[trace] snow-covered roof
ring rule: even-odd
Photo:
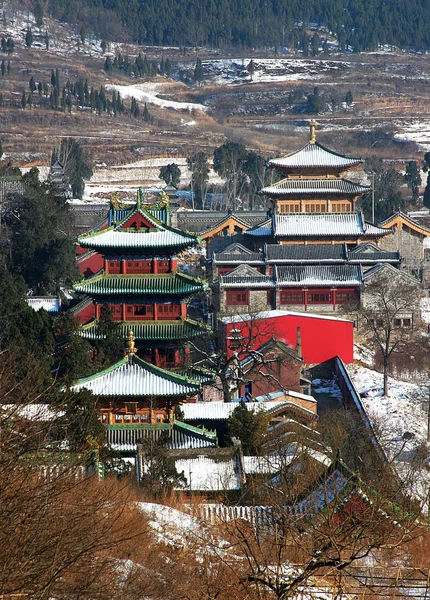
[[[282,463],[281,457],[276,455],[269,455],[267,456],[243,456],[243,462],[245,474],[275,474],[280,470]]]
[[[200,393],[201,387],[200,382],[170,372],[150,364],[134,356],[129,355],[105,370],[96,374],[80,380],[71,388],[75,391],[86,389],[92,391],[94,395],[101,396],[181,396]]]
[[[226,288],[231,287],[261,288],[262,287],[266,288],[275,286],[272,277],[271,277],[261,273],[254,268],[246,264],[241,264],[228,274],[220,275],[219,278],[220,285]]]
[[[317,142],[313,143],[309,142],[299,150],[286,156],[270,160],[269,163],[271,167],[290,168],[317,167],[333,167],[345,169],[362,162],[360,158],[351,158],[332,151],[326,148]]]
[[[153,232],[133,231],[126,231],[111,229],[107,230],[103,230],[96,235],[78,238],[78,242],[82,245],[94,248],[140,248],[144,247],[157,248],[192,245],[196,244],[196,238],[170,231],[157,231]]]
[[[40,296],[27,296],[25,299],[28,305],[36,311],[36,312],[42,309],[46,310],[47,312],[51,312],[56,313],[60,311],[61,307],[61,301],[60,297]]]
[[[297,194],[314,194],[347,195],[359,195],[368,192],[370,188],[348,180],[337,177],[329,178],[286,178],[262,189],[261,192],[268,195],[284,197],[287,196],[297,196]]]
[[[347,322],[351,322],[353,321],[333,316],[321,315],[291,311],[277,310],[271,310],[257,313],[252,315],[248,314],[243,314],[223,317],[219,319],[223,324],[229,324],[252,321],[260,319],[266,319],[283,317],[288,316],[299,317],[313,319],[318,319]]]
[[[191,403],[185,403],[181,406],[184,416],[184,421],[207,420],[226,420],[238,406],[238,402],[231,402],[215,401],[217,402]],[[260,402],[246,402],[245,405],[248,410],[252,412],[259,411],[268,411],[273,410],[281,406],[285,403],[284,399],[278,401]]]
[[[275,237],[321,237],[344,236],[364,237],[369,236],[373,237],[384,235],[390,233],[390,229],[384,229],[365,222],[362,213],[292,213],[288,214],[277,214],[274,218],[274,233]]]
[[[176,469],[180,474],[182,471],[187,481],[185,488],[194,491],[209,491],[238,490],[241,486],[241,481],[240,472],[235,464],[234,457],[226,458],[223,460],[216,460],[207,456],[202,455],[194,458],[184,458],[175,460],[175,465]]]
[[[361,285],[362,279],[359,265],[336,265],[306,266],[275,266],[277,285],[285,285],[289,287],[302,286],[306,285],[309,286],[331,285],[340,286],[354,286]]]

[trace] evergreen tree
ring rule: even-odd
[[[307,98],[306,112],[310,114],[318,114],[324,111],[324,102],[320,95],[318,87],[315,87],[312,94],[309,94]]]
[[[0,93],[0,107],[4,106],[3,105],[3,95],[4,94]]]
[[[5,38],[3,36],[1,39],[1,49],[3,53],[7,53],[7,43]]]
[[[35,88],[36,90],[36,85],[33,75],[30,79],[29,84],[29,88],[31,92],[34,92]]]
[[[202,61],[200,58],[197,58],[196,64],[194,70],[194,79],[197,84],[200,85],[203,80],[204,74],[203,70]]]
[[[352,93],[349,89],[345,97],[345,102],[349,108],[351,106],[353,102],[353,98]]]
[[[252,82],[253,79],[253,77],[255,70],[255,66],[253,60],[251,59],[252,60],[248,63],[247,70],[250,76]]]
[[[11,69],[11,65],[10,60],[8,60],[7,65],[7,75],[10,75]]]
[[[7,54],[10,55],[14,52],[14,50],[15,46],[14,41],[12,38],[8,38],[7,41]]]
[[[37,88],[38,90],[38,95],[41,96],[42,96],[43,91],[43,87],[42,82],[39,81],[38,84]]]
[[[147,106],[147,105],[145,101],[143,112],[143,118],[144,122],[149,122],[151,121],[151,117],[148,109]]]
[[[44,16],[43,9],[39,1],[38,0],[35,4],[33,12],[35,19],[37,28],[41,28],[43,25],[43,18]]]
[[[33,102],[33,96],[31,92],[28,95],[27,100],[27,104],[30,108],[31,109]]]
[[[84,26],[81,26],[79,31],[79,35],[82,43],[84,44],[85,43],[86,35],[86,31]]]
[[[1,65],[1,72],[2,76],[4,76],[6,71],[6,67],[5,62],[6,61],[2,60]]]
[[[3,153],[2,139],[0,137],[0,160],[2,159]]]
[[[25,36],[25,40],[26,46],[30,48],[32,46],[33,42],[33,36],[32,29],[30,28],[28,28]]]
[[[226,180],[226,192],[227,190],[226,209],[234,208],[243,174],[243,165],[247,156],[247,152],[243,144],[235,142],[227,142],[215,150],[213,163],[215,171]]]
[[[44,39],[45,43],[45,48],[48,49],[49,49],[50,45],[50,40],[49,35],[47,30],[45,33]]]
[[[319,36],[317,32],[315,32],[311,40],[311,46],[312,54],[313,56],[317,56],[319,53],[319,43],[320,41]]]
[[[21,100],[21,108],[24,109],[26,108],[27,100],[26,94],[25,90],[23,90]]]
[[[169,437],[167,432],[164,432],[156,439],[151,435],[143,437],[140,442],[140,448],[144,464],[144,468],[141,477],[140,484],[146,491],[151,493],[154,497],[158,497],[172,491],[174,488],[185,487],[187,481],[183,472],[179,473],[176,468],[174,459],[169,450]]]
[[[160,168],[159,178],[164,180],[166,184],[171,184],[175,187],[179,187],[178,186],[180,182],[181,172],[180,168],[174,163],[169,164],[164,166]]]
[[[258,453],[264,440],[265,435],[267,431],[268,423],[267,417],[263,411],[255,412],[248,409],[245,402],[242,399],[239,404],[233,411],[227,422],[228,431],[230,438],[236,437],[241,441],[243,453],[252,455]]]
[[[419,194],[419,187],[421,183],[421,178],[419,169],[417,161],[409,161],[406,166],[406,169],[404,177],[408,187],[411,189],[412,197],[412,201],[414,204],[417,202]]]
[[[113,69],[113,66],[112,61],[110,56],[107,56],[104,63],[104,70],[108,73],[112,73]]]
[[[124,341],[121,335],[121,326],[119,322],[113,320],[111,309],[108,304],[104,304],[101,308],[100,319],[97,326],[96,359],[98,368],[102,368],[118,361],[124,356]]]
[[[326,57],[329,53],[329,49],[328,42],[327,40],[324,40],[323,45],[323,52]]]

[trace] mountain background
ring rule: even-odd
[[[163,45],[227,47],[231,46],[248,48],[269,46],[293,48],[305,44],[306,26],[313,25],[325,28],[335,35],[341,48],[349,48],[356,52],[376,49],[380,46],[391,45],[406,49],[427,50],[430,46],[430,0],[314,0],[308,3],[297,0],[81,0],[50,0],[44,6],[52,16],[64,22],[79,23],[92,30],[102,39],[113,40],[126,37],[131,41],[143,44]]]

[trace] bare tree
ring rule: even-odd
[[[386,265],[366,279],[360,305],[353,307],[349,306],[346,310],[356,309],[359,318],[361,331],[369,348],[379,352],[382,359],[384,390],[384,395],[388,395],[388,380],[390,369],[390,362],[394,353],[407,351],[408,346],[421,330],[421,324],[419,316],[419,301],[422,295],[421,287],[418,281],[406,274]]]

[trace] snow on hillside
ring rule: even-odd
[[[162,93],[163,87],[163,83],[145,82],[145,83],[126,86],[114,85],[107,85],[106,90],[114,90],[120,93],[122,98],[129,98],[133,97],[139,102],[144,102],[164,108],[170,108],[176,110],[186,110],[190,111],[195,110],[208,111],[207,107],[201,104],[195,103],[181,102],[160,98],[158,94]]]
[[[417,471],[414,476],[413,491],[419,498],[426,497],[430,481],[430,448],[426,440],[427,434],[427,428],[429,393],[426,387],[389,378],[389,396],[383,396],[383,378],[382,374],[370,369],[352,363],[347,369],[356,388],[361,397],[362,403],[379,439],[389,459],[393,460],[401,477],[410,474],[411,469],[416,468],[415,462],[418,456],[418,452],[425,457],[425,466]]]
[[[402,129],[394,135],[394,138],[399,141],[412,141],[416,143],[419,149],[426,153],[430,148],[430,120],[420,120],[418,121],[406,122],[402,124]]]
[[[196,518],[177,509],[167,506],[153,503],[139,502],[137,505],[139,510],[147,515],[150,519],[148,523],[155,533],[155,539],[168,545],[173,545],[183,547],[187,546],[192,537],[194,543],[197,538],[205,539],[208,536],[204,533],[202,523]]]
[[[343,71],[350,69],[350,63],[344,61],[301,59],[292,58],[272,59],[253,59],[254,71],[252,79],[247,69],[251,59],[246,57],[245,59],[227,59],[207,60],[202,63],[205,75],[205,82],[221,85],[234,85],[246,83],[281,82],[289,81],[308,80],[314,81],[330,75],[339,77]]]

